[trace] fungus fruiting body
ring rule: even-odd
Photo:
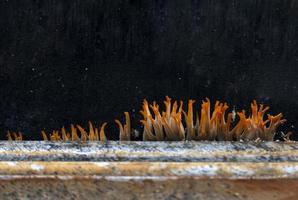
[[[144,124],[143,140],[214,140],[221,141],[242,140],[247,141],[260,139],[263,140],[273,140],[278,127],[286,121],[281,114],[274,116],[268,114],[266,120],[264,120],[264,114],[270,107],[264,107],[261,103],[259,106],[255,100],[251,105],[251,114],[247,117],[244,110],[237,113],[239,119],[233,128],[233,112],[226,114],[228,107],[227,103],[222,103],[217,100],[214,107],[211,111],[211,104],[208,98],[202,101],[200,114],[197,112],[194,113],[193,105],[195,101],[189,99],[187,111],[182,110],[183,102],[181,102],[178,110],[177,111],[178,106],[177,101],[174,101],[173,106],[170,98],[166,96],[165,107],[165,111],[159,112],[159,105],[154,102],[150,106],[146,100],[144,100],[141,113],[144,119],[140,121]],[[184,116],[184,120],[182,120],[182,112]],[[194,123],[194,115],[196,116]]]
[[[105,126],[106,128],[107,123],[103,123],[101,127],[99,129],[94,127],[92,123],[89,120],[89,132],[86,131],[82,126],[78,125],[74,126],[72,123],[71,127],[70,132],[67,132],[67,131],[63,126],[60,133],[58,130],[51,131],[53,132],[49,135],[44,131],[41,132],[44,141],[49,141],[47,140],[54,141],[84,141],[82,142],[91,141],[101,141],[103,142],[107,140],[104,130]]]
[[[9,131],[7,131],[7,139],[10,141],[14,140],[17,141],[22,141],[23,140],[23,136],[21,132],[15,133],[17,132],[12,132],[12,133]]]
[[[130,140],[131,132],[131,127],[130,116],[128,112],[124,112],[125,116],[125,123],[123,126],[122,123],[118,120],[116,119],[115,121],[118,125],[120,130],[119,137],[121,141],[128,141]]]
[[[251,104],[251,111],[248,116],[244,110],[237,112],[237,117],[235,117],[236,112],[234,111],[227,113],[229,106],[225,103],[216,100],[214,107],[211,106],[211,101],[207,98],[202,101],[199,111],[195,111],[194,106],[196,100],[188,99],[187,109],[183,110],[183,102],[172,101],[170,97],[166,96],[164,103],[164,111],[160,107],[155,101],[150,105],[145,98],[140,112],[143,118],[140,122],[143,126],[143,141],[180,141],[187,140],[234,141],[241,140],[245,141],[260,140],[273,141],[278,127],[286,121],[281,113],[275,116],[268,114],[265,120],[265,114],[270,108],[261,104],[259,106],[255,100]],[[107,141],[105,130],[107,123],[103,123],[99,128],[95,127],[89,121],[89,132],[79,125],[70,125],[70,132],[62,126],[61,131],[55,130],[49,135],[44,130],[41,133],[43,140],[58,141]],[[119,141],[130,141],[132,132],[131,121],[130,116],[128,112],[124,112],[125,122],[123,125],[117,118],[115,121],[119,128]],[[10,140],[23,140],[22,133],[8,132],[7,137]],[[289,135],[285,135],[285,140],[289,140]]]

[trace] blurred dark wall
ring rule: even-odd
[[[298,0],[243,0],[239,1],[229,0],[142,0],[21,0],[1,0],[0,5],[0,126],[1,138],[5,138],[5,130],[18,130],[24,132],[26,138],[39,138],[40,129],[52,130],[73,123],[80,123],[86,126],[89,119],[97,124],[108,120],[110,138],[116,138],[114,118],[122,118],[124,111],[130,111],[134,120],[134,125],[138,124],[140,106],[143,98],[160,102],[166,94],[178,99],[196,98],[198,101],[207,96],[214,100],[218,99],[226,101],[237,109],[249,107],[249,103],[254,99],[271,106],[271,113],[283,112],[288,120],[287,125],[281,128],[285,131],[298,129],[298,120]]]

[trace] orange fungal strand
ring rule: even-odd
[[[131,126],[130,117],[128,112],[124,112],[125,118],[125,123],[123,126],[122,124],[119,120],[115,119],[116,124],[118,124],[120,131],[119,135],[120,139],[120,141],[129,141],[131,137]]]
[[[104,123],[103,123],[100,129],[100,141],[105,142],[107,141],[107,136],[106,138],[105,131],[104,130],[107,124],[106,122]]]
[[[196,140],[214,140],[218,141],[225,140],[241,140],[245,141],[258,140],[267,140],[272,141],[278,128],[286,122],[281,113],[275,115],[265,114],[270,108],[262,104],[258,104],[254,99],[250,105],[250,114],[247,116],[245,111],[237,112],[237,117],[235,121],[236,111],[228,112],[229,107],[227,103],[216,101],[211,110],[211,103],[209,98],[205,98],[202,102],[199,110],[194,110],[194,106],[195,100],[188,100],[187,111],[183,109],[183,101],[172,100],[169,96],[166,96],[164,102],[164,108],[160,108],[155,101],[151,104],[144,98],[140,113],[143,117],[140,121],[143,126],[143,141],[159,141],[166,140],[173,141]],[[89,129],[87,132],[82,126],[71,124],[69,132],[64,126],[59,130],[54,130],[48,135],[45,131],[41,131],[42,140],[57,141],[108,141],[104,129],[108,123],[104,123],[99,127],[95,127],[89,120],[88,125]],[[115,121],[119,128],[119,137],[121,141],[127,141],[131,140],[132,129],[130,115],[128,112],[124,112],[125,120],[123,125],[117,118]],[[6,136],[8,140],[23,140],[23,135],[19,132],[17,133],[8,131]],[[78,136],[78,130],[80,133]]]

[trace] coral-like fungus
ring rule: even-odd
[[[53,141],[84,141],[82,142],[91,141],[103,141],[103,142],[107,140],[104,130],[107,124],[108,123],[103,123],[99,130],[99,129],[94,127],[90,121],[89,122],[89,132],[88,132],[83,128],[79,125],[71,125],[71,130],[69,133],[63,126],[60,132],[56,130],[55,130],[48,136],[44,131],[40,132],[42,133],[43,140],[48,141],[48,140]],[[80,134],[78,136],[78,132],[79,130]]]
[[[251,140],[258,138],[262,139],[263,140],[273,140],[274,135],[278,127],[286,121],[285,119],[280,119],[283,117],[281,113],[275,116],[268,114],[268,119],[264,121],[264,116],[265,112],[270,108],[268,107],[263,108],[265,107],[261,104],[258,108],[257,102],[253,101],[251,105],[251,109],[252,113],[251,114],[248,118],[245,117],[245,113],[244,109],[241,113],[238,113],[240,120],[238,124],[236,125],[235,130],[235,135],[236,139]]]
[[[9,131],[7,131],[7,139],[10,141],[14,140],[15,141],[22,141],[23,140],[23,136],[22,133],[18,132],[19,133],[13,132],[12,133]]]
[[[130,117],[128,112],[124,112],[125,116],[125,123],[123,126],[122,123],[118,120],[116,119],[115,121],[118,125],[120,130],[120,134],[119,135],[120,141],[129,141],[131,138],[131,126]]]
[[[232,135],[230,129],[231,124],[232,120],[232,113],[228,114],[227,121],[225,118],[225,114],[228,107],[226,103],[221,103],[218,101],[216,101],[212,115],[210,109],[210,101],[207,97],[205,102],[203,100],[201,107],[201,115],[200,120],[197,112],[196,117],[196,122],[194,125],[193,118],[193,108],[194,100],[189,100],[188,105],[188,112],[184,114],[186,119],[187,140],[232,140]]]
[[[154,117],[151,115],[148,103],[145,99],[143,105],[143,109],[141,113],[145,119],[140,121],[144,126],[143,139],[144,141],[149,140],[185,140],[185,131],[182,122],[182,109],[183,103],[181,100],[179,108],[176,100],[172,106],[170,97],[166,97],[166,101],[164,101],[165,107],[166,107],[165,112],[160,113],[159,109],[159,105],[154,102],[150,107],[154,113]]]
[[[194,100],[189,100],[187,113],[182,109],[183,103],[181,102],[178,110],[177,101],[174,101],[173,106],[171,106],[171,99],[166,96],[165,107],[165,111],[159,112],[159,105],[154,102],[150,106],[145,99],[143,103],[143,108],[141,112],[144,119],[140,121],[144,124],[143,140],[212,140],[223,140],[227,141],[234,140],[242,140],[246,141],[259,139],[264,140],[273,140],[274,136],[278,127],[287,120],[282,119],[282,113],[274,116],[268,114],[268,119],[264,120],[264,114],[269,108],[262,105],[258,105],[255,100],[251,105],[251,115],[247,117],[244,111],[237,113],[239,117],[238,123],[232,129],[233,113],[226,114],[227,109],[229,108],[227,104],[216,101],[213,111],[211,111],[211,104],[208,98],[204,101],[202,101],[200,116],[196,111],[196,118],[194,124],[194,113],[193,108]],[[184,113],[185,127],[183,126],[181,113]],[[152,110],[153,116],[151,113]]]
[[[247,116],[244,110],[237,113],[238,117],[238,122],[234,122],[235,112],[227,113],[228,107],[227,103],[223,103],[216,101],[213,109],[211,109],[211,104],[208,98],[202,101],[201,105],[200,112],[195,112],[193,107],[195,100],[188,100],[187,110],[183,110],[183,102],[172,101],[167,95],[164,103],[165,109],[160,111],[159,105],[154,101],[151,105],[144,99],[141,112],[143,118],[141,122],[144,127],[143,136],[143,141],[165,141],[202,140],[231,141],[236,141],[241,140],[245,141],[258,140],[267,140],[272,141],[278,127],[286,121],[283,117],[281,113],[275,116],[268,114],[265,120],[264,113],[270,109],[262,105],[258,105],[256,101],[251,102],[251,113]],[[63,126],[60,132],[56,129],[49,135],[42,131],[42,136],[43,140],[58,141],[108,141],[104,131],[107,123],[104,123],[99,129],[94,127],[89,121],[89,132],[79,125],[71,125],[71,129],[69,133]],[[130,141],[132,132],[130,117],[129,112],[124,112],[125,118],[125,122],[123,125],[118,119],[114,120],[119,127],[120,131],[119,137],[120,141]],[[22,133],[8,132],[7,135],[8,140],[22,140]],[[288,142],[290,133],[283,137]]]

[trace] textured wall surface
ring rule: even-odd
[[[128,0],[67,0],[63,1],[49,0],[0,0],[0,126],[1,138],[5,138],[3,132],[8,129],[23,131],[26,138],[39,138],[39,131],[43,129],[50,130],[74,123],[86,125],[87,119],[99,123],[106,121],[110,122],[108,129],[111,133],[115,132],[114,118],[122,116],[123,111],[131,112],[136,126],[139,116],[139,109],[143,98],[160,101],[167,95],[180,99],[194,98],[198,100],[208,96],[213,100],[221,99],[238,108],[248,106],[252,98],[270,105],[272,113],[283,112],[289,122],[283,130],[297,130],[298,124],[298,67],[298,0],[244,0],[240,1],[192,0],[150,0],[146,1]],[[109,138],[116,138],[116,134],[111,134]]]

